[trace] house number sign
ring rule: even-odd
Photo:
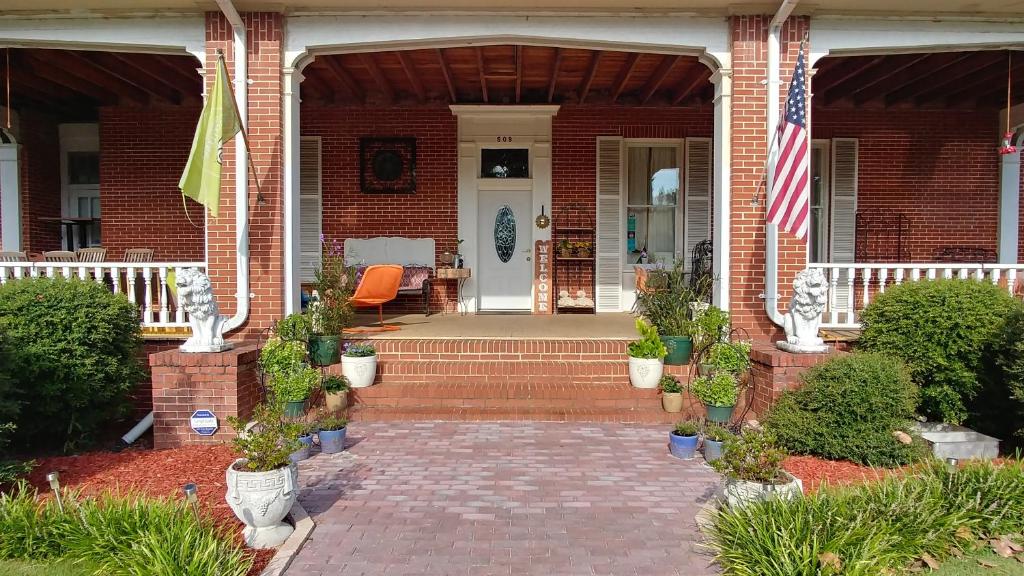
[[[552,251],[551,242],[538,240],[535,244],[534,297],[534,314],[552,314],[552,270],[551,265]]]
[[[513,142],[513,137],[511,136],[497,136],[495,140],[499,143],[509,143]]]

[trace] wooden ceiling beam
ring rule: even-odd
[[[908,67],[927,58],[928,54],[911,54],[885,57],[879,65],[873,66],[867,72],[857,74],[852,77],[833,85],[824,95],[828,103],[828,99],[833,101],[845,98],[853,97],[854,93],[875,85],[899,73]]]
[[[886,56],[878,56],[863,60],[853,61],[848,65],[841,68],[837,67],[829,74],[823,78],[814,82],[814,91],[816,95],[823,95],[847,82],[868,70],[879,65],[885,60]]]
[[[547,102],[552,103],[557,84],[558,77],[563,58],[563,54],[561,48],[555,47],[555,55],[548,89]]]
[[[411,84],[419,102],[422,103],[426,100],[425,88],[416,71],[415,66],[409,57],[407,52],[403,51],[397,51],[396,54],[404,71]]]
[[[489,98],[485,73],[484,61],[482,49],[478,46],[475,49],[478,72],[479,72],[479,79],[484,103],[489,103]]]
[[[157,67],[152,64],[159,64],[155,60],[148,63],[149,65],[128,57],[126,53],[108,52],[103,54],[121,65],[126,66],[134,73],[146,75],[150,80],[164,85],[180,94],[183,102],[202,102],[202,78],[197,74],[185,81],[182,75],[175,69],[175,73],[167,74],[167,67]]]
[[[389,103],[395,101],[395,93],[393,88],[374,58],[372,54],[359,54],[362,63],[367,69],[385,98]]]
[[[440,66],[441,71],[447,87],[451,103],[453,104],[458,103],[457,92],[449,66],[442,49],[439,48],[435,49]]]
[[[971,101],[983,102],[989,100],[991,95],[1000,95],[1005,103],[1007,72],[1007,64],[1004,55],[1004,59],[1000,66],[993,66],[989,69],[989,73],[976,79],[972,82],[966,82],[963,87],[949,93],[946,97],[946,105],[952,106]],[[1024,58],[1016,58],[1009,75],[1016,81],[1020,82],[1024,73]],[[1013,95],[1017,95],[1016,85],[1014,86]]]
[[[694,67],[699,67],[700,71],[687,83],[685,77],[683,87],[672,100],[672,105],[677,106],[696,90],[705,84],[712,75],[712,71],[706,66],[698,62]]]
[[[84,59],[104,72],[121,80],[155,97],[175,105],[181,104],[184,100],[183,93],[154,78],[147,73],[141,71],[130,64],[117,58],[112,53],[96,52],[82,53],[70,52],[80,58]]]
[[[322,68],[315,68],[309,67],[303,74],[303,79],[300,86],[300,90],[306,90],[308,99],[316,99],[332,103],[337,101],[337,94],[332,84],[323,77],[323,72]]]
[[[682,56],[676,55],[674,56],[664,56],[658,67],[653,73],[644,87],[641,92],[640,103],[642,105],[646,104],[662,84],[671,71],[680,60]]]
[[[203,70],[203,66],[194,59],[183,59],[176,57],[164,55],[148,55],[153,61],[162,65],[160,72],[163,75],[171,75],[176,77],[178,82],[183,82],[187,85],[194,85],[198,81],[199,91],[202,94],[204,81]],[[135,56],[126,54],[121,57],[133,58]]]
[[[971,62],[976,65],[974,71],[966,74],[959,75],[955,78],[951,78],[925,92],[920,93],[912,99],[915,106],[922,106],[937,100],[943,99],[954,93],[958,93],[965,89],[970,89],[978,85],[995,81],[1005,86],[1005,80],[1007,71],[1005,54],[1000,58],[987,64]],[[946,77],[946,73],[940,76]]]
[[[83,103],[69,103],[64,101],[54,100],[47,98],[41,98],[38,93],[26,92],[16,89],[12,85],[11,98],[11,108],[15,110],[19,110],[23,108],[28,108],[53,114],[59,117],[77,116]],[[96,104],[87,104],[88,107],[93,108]]]
[[[65,86],[73,91],[81,93],[104,105],[116,105],[121,101],[118,94],[104,87],[98,86],[79,77],[68,74],[67,71],[55,65],[37,58],[32,54],[23,60],[22,65],[26,66],[35,74],[57,84]]]
[[[327,55],[320,58],[327,69],[349,94],[354,99],[360,103],[365,102],[365,93],[358,84],[334,56]]]
[[[640,56],[640,53],[629,53],[629,54],[614,83],[611,96],[611,102],[615,103],[618,99],[634,71]]]
[[[1006,84],[1004,81],[1001,86],[995,86],[981,94],[976,94],[974,100],[974,104],[976,108],[992,108],[1000,110],[1004,109],[1006,102]],[[1024,103],[1024,78],[1017,77],[1012,85],[1012,105],[1016,106]],[[947,102],[948,105],[955,106],[957,102]],[[1014,66],[1015,73],[1018,67]]]
[[[110,90],[138,104],[143,105],[149,104],[151,99],[150,94],[144,90],[106,71],[98,65],[83,55],[72,51],[58,50],[60,51],[48,51],[47,56],[69,73],[93,84]]]
[[[600,50],[592,51],[591,61],[585,76],[579,90],[580,94],[579,102],[582,104],[589,93],[603,54]]]
[[[849,93],[855,104],[860,105],[882,97],[896,90],[937,72],[955,63],[963,58],[961,54],[949,53],[942,54],[925,54],[911,62],[891,69],[888,63],[882,69],[891,70],[889,74],[875,78],[870,82],[858,87]]]
[[[521,102],[522,81],[523,77],[522,72],[523,46],[519,45],[516,45],[514,53],[515,63],[515,101],[517,104]]]
[[[85,98],[94,105],[98,102],[91,97],[77,92],[66,86],[54,82],[36,74],[31,74],[25,66],[14,66],[12,61],[11,85],[12,91],[22,87],[35,93],[57,100],[70,100],[78,98]]]
[[[980,63],[976,55],[968,53],[956,56],[954,60],[939,68],[931,71],[921,77],[906,83],[901,87],[885,94],[884,101],[886,106],[894,106],[940,88],[956,81],[977,71]],[[990,57],[984,59],[989,65],[997,60]]]

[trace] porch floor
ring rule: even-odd
[[[352,338],[381,339],[549,339],[556,340],[571,339],[576,340],[635,339],[634,316],[625,312],[594,315],[574,314],[559,315],[497,314],[440,314],[425,316],[421,314],[385,315],[385,323],[402,327],[398,331],[352,334]],[[354,321],[353,326],[372,326],[378,323],[377,316],[360,315]]]

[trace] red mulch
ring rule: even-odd
[[[60,473],[61,486],[80,490],[86,494],[96,494],[104,491],[137,492],[153,497],[182,497],[182,487],[189,482],[198,484],[198,494],[202,507],[214,517],[218,523],[240,534],[241,523],[237,520],[225,501],[226,486],[225,471],[235,457],[227,445],[193,446],[163,450],[148,450],[132,449],[119,452],[95,452],[78,455],[40,458],[37,466],[29,476],[29,481],[44,493],[49,491],[46,474],[55,470]],[[250,576],[259,574],[273,556],[275,550],[248,550],[254,558]]]
[[[783,465],[784,469],[802,481],[806,492],[815,492],[824,482],[831,486],[856,484],[879,479],[900,471],[902,469],[885,469],[873,468],[846,461],[832,461],[810,456],[788,456]]]

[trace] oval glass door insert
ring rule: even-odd
[[[516,243],[516,224],[513,211],[508,205],[503,205],[498,211],[495,219],[494,232],[494,237],[495,249],[499,260],[503,263],[508,263],[511,259],[513,255]]]

